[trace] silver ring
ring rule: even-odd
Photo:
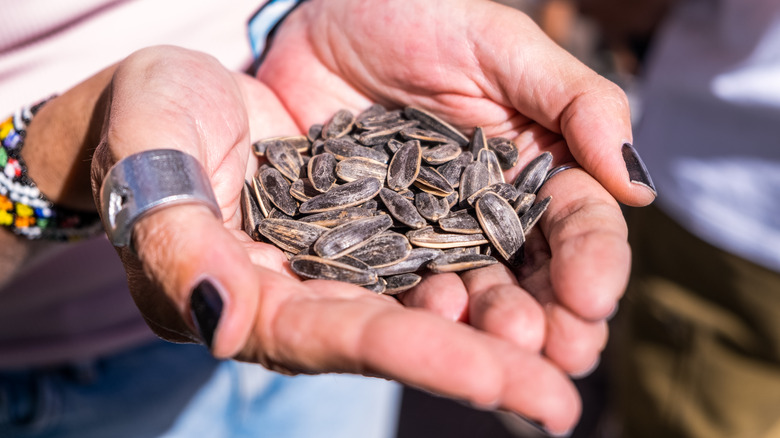
[[[130,245],[133,226],[139,219],[152,212],[165,207],[188,203],[197,203],[205,205],[220,219],[221,214],[207,174],[196,158],[177,150],[159,149],[141,152],[121,159],[109,170],[101,187],[101,208],[103,223],[110,241],[116,248]]]
[[[559,173],[569,169],[581,168],[581,166],[575,162],[570,162],[565,164],[560,165],[549,170],[545,178],[545,182],[551,178]]]

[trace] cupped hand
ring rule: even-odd
[[[626,284],[630,267],[625,225],[615,198],[631,205],[647,205],[656,195],[646,185],[633,183],[623,156],[623,144],[631,141],[630,110],[623,92],[554,44],[525,14],[494,2],[474,0],[445,1],[309,0],[291,14],[277,33],[257,76],[270,87],[301,128],[325,120],[339,107],[359,111],[375,101],[390,106],[416,105],[432,111],[467,132],[480,125],[488,135],[514,138],[521,152],[519,165],[505,173],[511,181],[522,166],[542,151],[552,151],[556,164],[577,161],[587,172],[570,169],[551,179],[539,196],[554,196],[547,214],[527,241],[528,262],[516,273],[499,266],[465,274],[460,284],[454,274],[430,276],[416,290],[402,297],[405,304],[427,308],[454,320],[461,320],[531,351],[541,351],[570,374],[582,374],[593,367],[607,340],[606,318],[613,312]]]
[[[165,339],[183,342],[201,341],[208,344],[215,356],[261,363],[271,369],[294,373],[348,372],[389,378],[486,407],[507,409],[539,422],[552,431],[562,432],[574,426],[580,411],[579,398],[567,375],[541,355],[508,341],[424,310],[404,307],[396,299],[372,294],[359,287],[331,281],[301,281],[289,273],[285,257],[278,249],[251,240],[241,229],[239,194],[246,177],[254,173],[257,163],[250,153],[250,138],[298,132],[293,119],[275,93],[259,81],[225,71],[212,57],[165,46],[138,51],[119,65],[113,77],[104,133],[93,160],[93,190],[97,192],[109,167],[123,157],[146,149],[173,148],[188,152],[200,161],[209,177],[221,210],[221,219],[201,205],[181,205],[164,208],[142,218],[133,229],[132,247],[118,250],[127,270],[132,295],[151,328]],[[450,288],[463,284],[457,276],[443,282]]]

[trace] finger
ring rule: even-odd
[[[574,376],[583,376],[592,371],[599,362],[599,355],[606,345],[608,335],[608,328],[605,320],[594,321],[586,321],[573,314],[567,309],[559,305],[551,305],[546,308],[548,335],[547,341],[544,347],[544,354],[563,370]]]
[[[463,283],[455,273],[444,273],[446,274],[425,275],[418,286],[406,292],[399,294],[398,298],[405,306],[423,308],[452,321],[465,320],[468,316],[468,295]]]
[[[581,169],[571,169],[560,173],[548,180],[539,192],[541,198],[552,195],[553,199],[539,223],[540,228],[549,243],[551,258],[549,264],[549,277],[556,302],[560,303],[582,318],[595,321],[608,317],[613,311],[627,284],[630,267],[630,250],[627,240],[627,228],[620,209],[612,197],[592,178]]]
[[[392,301],[340,283],[321,281],[306,282],[307,291],[298,289],[291,297],[278,282],[271,281],[262,283],[262,307],[256,334],[271,360],[297,370],[354,372],[391,378],[441,394],[469,401],[480,406],[511,410],[541,423],[554,431],[561,432],[571,428],[579,414],[580,405],[576,392],[565,375],[539,356],[459,323],[452,322],[426,311],[405,308]]]
[[[655,190],[635,150],[623,146],[632,142],[630,110],[625,93],[616,85],[594,72],[552,41],[524,14],[498,4],[488,4],[469,20],[469,32],[477,41],[473,46],[474,54],[489,83],[483,87],[491,98],[498,102],[503,102],[549,129],[563,134],[576,160],[620,201],[632,205],[646,205],[655,198]]]
[[[528,351],[540,351],[545,341],[546,324],[544,312],[538,301],[520,288],[514,275],[502,264],[497,264],[488,267],[465,272],[461,275],[469,295],[469,322],[474,327],[507,340]]]
[[[133,245],[137,257],[126,247],[120,253],[123,260],[136,259],[143,268],[144,275],[155,289],[131,288],[141,311],[155,326],[177,330],[184,323],[190,334],[208,345],[215,356],[225,358],[234,356],[245,343],[251,331],[258,302],[257,290],[259,281],[253,265],[242,244],[207,207],[196,205],[183,205],[162,209],[143,218],[134,226]],[[158,313],[157,308],[171,305],[177,310],[176,315]],[[197,305],[193,309],[193,303],[207,303],[207,306]]]

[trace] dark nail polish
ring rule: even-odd
[[[219,293],[212,283],[207,280],[203,280],[193,289],[190,300],[190,308],[193,320],[199,333],[206,344],[211,349],[213,341],[215,331],[219,322],[223,308],[223,301]]]
[[[654,194],[658,194],[647,169],[643,161],[642,161],[633,145],[629,143],[624,143],[622,147],[622,153],[629,175],[629,180],[633,183],[644,185],[651,190]]]

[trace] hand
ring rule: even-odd
[[[552,43],[524,14],[489,1],[444,1],[310,0],[289,16],[278,33],[257,76],[275,92],[301,128],[324,120],[338,108],[361,109],[376,101],[390,106],[415,105],[429,109],[465,130],[481,125],[490,135],[514,137],[521,151],[520,165],[506,173],[511,180],[522,165],[542,151],[551,150],[558,164],[576,159],[588,173],[572,169],[553,178],[540,195],[553,195],[554,202],[528,243],[529,260],[519,273],[511,273],[499,266],[465,274],[461,284],[454,275],[430,276],[414,291],[403,297],[404,304],[425,307],[451,319],[461,320],[532,352],[541,350],[567,373],[580,374],[593,368],[607,339],[606,318],[613,312],[627,282],[630,261],[625,224],[615,198],[635,206],[650,203],[655,194],[644,186],[631,183],[620,151],[624,142],[631,140],[630,115],[625,95],[613,84],[597,75]]]
[[[514,137],[538,125],[563,136],[568,146],[567,151],[620,202],[638,206],[649,204],[656,195],[644,185],[631,183],[621,150],[623,144],[632,141],[629,106],[625,94],[614,84],[595,73],[555,44],[524,13],[488,0],[413,0],[399,1],[377,0],[308,0],[287,18],[278,33],[257,76],[277,94],[301,128],[324,121],[338,108],[362,109],[374,101],[392,106],[414,105],[426,108],[467,131],[481,125],[489,135]],[[556,158],[561,162],[568,160],[569,156],[559,154]]]
[[[240,228],[239,193],[245,177],[252,174],[258,163],[250,155],[249,139],[298,129],[276,96],[259,81],[228,73],[211,58],[179,49],[160,47],[137,52],[119,65],[113,77],[104,136],[93,160],[93,189],[98,189],[109,166],[123,157],[147,148],[178,148],[198,158],[209,175],[222,212],[223,221],[201,206],[178,206],[162,209],[141,219],[133,230],[133,251],[126,248],[120,250],[135,301],[151,327],[164,338],[176,341],[206,340],[215,355],[262,363],[272,369],[294,373],[351,372],[390,378],[482,406],[498,407],[523,414],[557,433],[572,428],[580,409],[577,393],[567,376],[543,357],[504,340],[422,310],[404,307],[392,298],[372,294],[359,287],[328,281],[299,281],[287,271],[286,260],[279,249],[252,241]],[[194,317],[201,323],[199,332],[189,310],[194,290],[212,300],[204,313],[215,318],[210,324],[201,312]],[[456,275],[453,283],[462,284]]]

